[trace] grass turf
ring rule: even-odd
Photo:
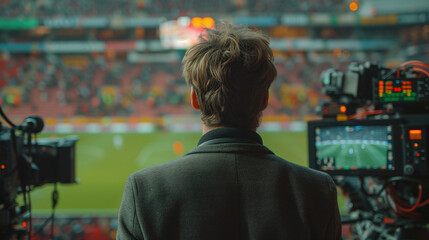
[[[77,133],[80,139],[77,144],[76,161],[76,173],[80,183],[74,184],[58,184],[59,198],[56,213],[71,215],[112,215],[117,214],[119,208],[126,179],[133,172],[146,167],[172,160],[184,154],[195,147],[202,133],[177,133],[158,132],[147,134],[125,133]],[[302,165],[307,166],[307,134],[303,132],[261,132],[265,145],[278,155],[292,162]],[[33,214],[46,215],[51,213],[51,193],[53,189],[52,183],[35,189],[31,194]],[[39,137],[48,137],[52,134],[44,134]],[[57,137],[63,137],[67,135],[56,134]]]

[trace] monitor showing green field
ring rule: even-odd
[[[315,144],[318,169],[325,170],[376,170],[381,169],[390,170],[394,170],[392,146],[392,125],[363,125],[361,126],[334,126],[320,127],[316,128],[315,133],[316,140]]]

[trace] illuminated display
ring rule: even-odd
[[[378,83],[378,94],[380,102],[392,102],[407,101],[405,102],[412,101],[416,101],[417,97],[415,84],[413,81],[405,80],[380,80]]]
[[[367,126],[335,126],[319,127],[315,129],[316,164],[318,169],[326,171],[327,170],[394,170],[393,153],[393,145],[392,126],[375,125]]]
[[[165,22],[160,25],[160,38],[162,46],[167,49],[186,49],[197,43],[199,40],[200,33],[204,33],[206,28],[210,28],[211,29],[215,28],[215,22],[213,18],[207,17],[203,18],[197,17],[191,18],[183,16],[175,20]]]
[[[418,130],[409,130],[409,136],[410,140],[421,140],[422,138],[422,130],[420,129],[416,129]],[[418,143],[417,146],[414,147],[418,147]]]

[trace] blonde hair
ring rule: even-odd
[[[201,113],[201,118],[204,124],[210,127],[222,126],[227,127],[235,127],[249,129],[255,129],[259,126],[262,113],[268,94],[268,89],[278,73],[273,63],[273,53],[269,46],[269,37],[263,34],[242,26],[235,26],[222,22],[216,29],[207,29],[205,34],[200,36],[200,42],[189,49],[186,53],[182,62],[183,66],[183,75],[188,83],[193,87],[198,97]]]

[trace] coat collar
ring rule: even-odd
[[[246,143],[263,144],[262,137],[261,139],[260,135],[253,131],[245,129],[234,128],[226,127],[221,128],[217,128],[210,131],[203,135],[198,142],[198,146],[209,144],[227,142],[237,142],[237,143],[241,142]]]

